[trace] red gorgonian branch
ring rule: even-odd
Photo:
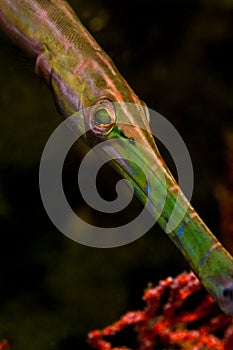
[[[127,350],[131,348],[126,345],[116,346],[112,345],[121,331],[129,328],[133,328],[137,341],[137,350],[169,349],[183,349],[202,350],[206,349],[217,350],[232,350],[233,345],[233,318],[224,314],[213,300],[205,291],[198,280],[192,272],[188,273],[185,272],[174,278],[169,277],[159,282],[158,286],[146,289],[143,298],[146,304],[144,310],[128,312],[118,321],[102,330],[96,330],[89,333],[88,338],[88,342],[92,348],[103,350]]]

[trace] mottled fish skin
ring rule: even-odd
[[[161,226],[182,253],[207,290],[214,298],[225,313],[233,316],[233,259],[230,255],[222,246],[204,223],[182,193],[159,153],[149,126],[149,120],[143,104],[118,71],[113,63],[87,31],[67,2],[63,0],[0,0],[0,24],[4,30],[18,46],[22,47],[35,61],[36,73],[42,77],[52,90],[56,104],[61,114],[66,117],[82,109],[94,106],[101,102],[107,111],[105,101],[120,102],[129,102],[135,105],[135,113],[125,105],[120,107],[115,116],[114,126],[109,134],[99,135],[93,135],[93,140],[86,139],[87,144],[97,141],[114,138],[128,140],[127,149],[119,147],[111,150],[112,154],[120,154],[123,161],[113,162],[113,167],[124,177],[130,179],[140,200],[144,202],[149,198],[149,209],[154,217],[161,209],[161,204],[157,199],[157,193],[161,194],[161,198],[165,198],[165,205],[158,221]],[[134,153],[139,167],[153,169],[153,174],[146,183],[131,164],[125,160],[129,152]],[[171,232],[167,232],[167,225],[176,204],[178,217],[183,208],[187,208],[182,220]],[[166,185],[160,184],[157,173],[158,168],[162,171],[166,179]],[[137,142],[145,146],[143,153],[137,149]]]

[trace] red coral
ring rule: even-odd
[[[132,326],[137,336],[138,346],[138,350],[152,350],[162,346],[168,348],[174,347],[182,349],[195,349],[228,350],[232,349],[233,339],[233,318],[225,315],[218,307],[214,301],[203,289],[200,283],[193,273],[188,273],[184,272],[175,278],[168,277],[167,279],[159,282],[158,286],[146,290],[143,297],[146,305],[143,311],[135,311],[126,313],[119,321],[101,330],[96,330],[88,334],[88,342],[93,348],[101,350],[125,350],[130,348],[125,346],[115,347],[105,338],[115,335],[124,329]]]

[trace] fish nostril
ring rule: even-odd
[[[225,288],[223,291],[223,296],[225,297],[233,300],[233,289]]]

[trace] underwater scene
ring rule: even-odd
[[[210,297],[203,289],[180,252],[157,223],[144,235],[129,244],[113,248],[98,248],[82,245],[63,235],[51,222],[41,200],[39,184],[39,169],[42,153],[50,135],[63,120],[56,107],[52,93],[40,77],[35,74],[34,62],[0,30],[0,247],[0,349],[28,350],[123,349],[151,350],[155,349],[195,349],[229,349],[233,341],[233,324],[232,317],[224,315]],[[229,0],[143,0],[128,1],[86,0],[68,0],[71,6],[81,21],[105,52],[109,55],[124,78],[136,93],[148,106],[168,119],[179,133],[188,149],[192,162],[194,174],[194,188],[191,203],[209,228],[229,252],[233,255],[233,52],[233,2]],[[135,195],[129,206],[120,213],[112,214],[99,213],[86,204],[78,188],[77,181],[78,166],[88,149],[81,142],[74,146],[66,158],[63,171],[64,190],[70,205],[81,218],[92,225],[108,227],[116,227],[127,223],[142,210],[142,205]],[[107,201],[116,198],[116,184],[120,178],[110,166],[105,165],[97,182],[99,192]],[[158,140],[157,145],[171,172],[176,176],[176,168],[172,156]]]

